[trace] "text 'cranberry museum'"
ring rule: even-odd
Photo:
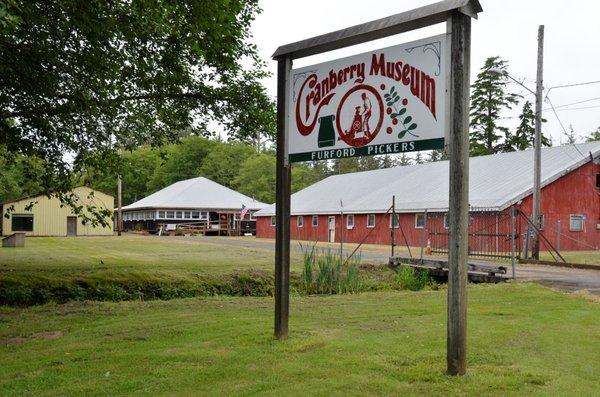
[[[443,148],[446,113],[446,35],[440,35],[416,41],[297,69],[291,70],[288,151],[291,162],[386,154]]]

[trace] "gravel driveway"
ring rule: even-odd
[[[533,281],[552,288],[568,292],[583,291],[600,297],[600,270],[575,269],[541,265],[518,264],[516,274],[518,280]],[[242,238],[234,237],[223,237],[207,236],[205,237],[160,237],[164,238],[184,238],[197,241],[201,243],[220,244],[226,246],[246,247],[256,249],[262,249],[274,251],[274,240],[268,239],[257,239],[253,237]],[[390,251],[389,247],[368,245],[360,249],[363,262],[384,264],[388,262]],[[301,246],[296,242],[292,242],[291,247],[292,253],[301,253]],[[357,245],[348,243],[344,248],[344,254],[350,254]],[[333,244],[319,243],[319,247],[339,249],[339,244]],[[417,256],[420,252],[413,252]]]

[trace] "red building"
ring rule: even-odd
[[[341,239],[346,242],[381,244],[390,244],[393,237],[397,245],[421,246],[430,243],[433,249],[447,250],[446,214],[448,209],[448,161],[430,163],[332,176],[291,195],[291,235],[293,239],[337,242]],[[600,142],[542,148],[542,189],[541,200],[542,228],[541,249],[546,250],[553,246],[560,250],[597,250],[600,246]],[[472,251],[496,253],[510,252],[512,227],[514,222],[518,252],[522,250],[532,208],[533,164],[533,152],[528,150],[473,158],[470,162],[470,247]],[[258,237],[275,238],[275,206],[271,205],[256,213]],[[400,222],[392,230],[392,214],[394,210]],[[510,217],[513,207],[517,210],[514,221]],[[391,209],[394,196],[395,208]]]

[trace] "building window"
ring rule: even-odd
[[[375,214],[368,214],[367,217],[367,227],[370,228],[374,228],[375,226]]]
[[[449,229],[449,218],[448,214],[444,214],[444,227],[445,229]]]
[[[176,213],[175,214],[177,219],[182,219],[183,214],[182,211],[176,211]]]
[[[390,214],[390,228],[398,228],[399,226],[399,214]]]
[[[303,216],[297,216],[297,227],[303,227],[304,222],[303,221]]]
[[[175,212],[173,211],[166,211],[166,218],[169,219],[174,219],[175,217]]]
[[[354,227],[354,215],[352,214],[348,214],[346,218],[347,229],[353,229]]]
[[[159,211],[158,214],[159,214],[158,217],[160,219],[165,219],[165,211]]]
[[[191,214],[191,218],[194,219],[199,219],[200,217],[200,212],[198,211],[192,211]]]
[[[191,219],[191,212],[189,211],[185,211],[184,214],[184,218],[187,219]]]
[[[584,223],[585,217],[586,216],[577,214],[575,215],[571,214],[573,215],[570,215],[570,231],[583,231],[584,229]]]
[[[423,214],[415,214],[415,228],[424,228],[425,226],[425,215]]]
[[[276,226],[276,218],[275,216],[271,216],[271,226],[274,226],[272,227]]]
[[[313,215],[312,218],[312,227],[317,227],[318,225],[318,217],[317,215]]]
[[[539,217],[540,230],[544,230],[545,224],[545,218],[544,214],[540,214]]]
[[[600,188],[600,173],[599,173],[597,174],[596,175],[596,188]]]
[[[24,214],[20,215],[14,214],[12,217],[12,232],[33,232],[33,214]]]

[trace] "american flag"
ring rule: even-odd
[[[242,205],[240,215],[240,219],[244,219],[245,216],[249,210],[245,205]]]

